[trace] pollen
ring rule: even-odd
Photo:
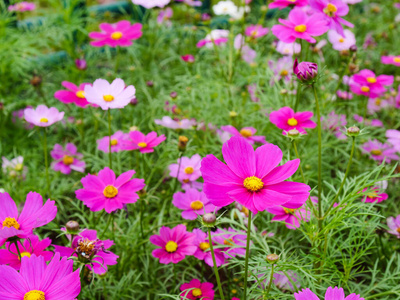
[[[84,91],[80,90],[76,92],[76,96],[81,99],[85,98],[85,95]]]
[[[114,96],[112,95],[103,95],[103,100],[107,102],[110,102],[114,100]]]
[[[393,60],[395,63],[400,63],[400,57],[394,57]]]
[[[328,3],[328,4],[323,11],[329,16],[332,17],[334,16],[338,9],[337,8],[334,4],[330,3]]]
[[[307,30],[307,26],[303,24],[295,26],[294,30],[297,32],[302,33],[306,31]]]
[[[289,120],[288,118],[287,124],[290,126],[296,126],[298,125],[298,121],[294,118],[290,118]]]
[[[118,193],[118,189],[111,185],[107,185],[103,191],[104,196],[107,198],[114,198]]]
[[[361,89],[362,92],[369,92],[370,90],[371,89],[367,86],[362,86]]]
[[[28,292],[27,292],[24,296],[23,300],[46,300],[44,292],[37,290],[32,290]]]
[[[143,142],[139,142],[141,143],[138,143],[138,147],[143,148],[147,147],[147,143]]]
[[[257,30],[253,30],[251,33],[251,34],[253,37],[257,36],[258,32]]]
[[[294,209],[283,208],[286,214],[292,214],[297,210]]]
[[[22,257],[26,257],[30,258],[31,257],[31,253],[27,252],[22,252],[21,255],[21,259]],[[19,255],[18,258],[19,260]]]
[[[281,76],[283,77],[288,75],[290,73],[286,70],[282,70],[280,73]]]
[[[2,228],[6,227],[10,228],[13,227],[18,230],[20,229],[20,225],[16,220],[15,218],[8,217],[6,218],[5,219],[2,224]]]
[[[48,119],[46,118],[42,118],[41,117],[40,122],[45,123],[49,122],[48,121]]]
[[[111,34],[111,38],[114,40],[118,40],[122,38],[123,34],[121,32],[117,31],[115,32],[114,32]]]
[[[73,164],[74,160],[74,158],[70,156],[66,155],[65,154],[63,158],[63,162],[65,165],[69,165]]]
[[[194,168],[190,166],[189,166],[185,168],[184,171],[186,174],[190,174],[189,175],[194,173]]]
[[[170,253],[172,253],[176,251],[178,247],[178,244],[176,242],[172,241],[168,241],[165,247],[165,250]]]
[[[201,289],[197,288],[196,288],[192,290],[192,295],[195,297],[200,297],[202,296],[202,292]]]
[[[378,80],[374,77],[368,77],[367,79],[368,83],[376,83],[377,81]]]
[[[118,140],[116,139],[111,139],[111,146],[114,146],[118,144]]]
[[[246,189],[253,192],[256,192],[263,188],[264,184],[260,178],[253,176],[249,177],[248,177],[244,180],[243,184]]]
[[[382,154],[382,151],[378,149],[374,149],[369,152],[373,155],[376,155],[377,156]]]
[[[80,240],[76,249],[76,251],[79,255],[80,254],[85,257],[91,257],[95,250],[95,243],[97,242],[85,238],[84,240]]]
[[[395,230],[399,233],[400,233],[400,227]]]
[[[198,210],[202,209],[204,205],[202,204],[204,203],[198,200],[195,201],[191,202],[190,207],[192,207],[190,208],[194,210]]]
[[[247,138],[252,136],[252,134],[251,130],[247,129],[242,129],[241,128],[240,133],[243,137]]]
[[[201,244],[200,242],[199,248],[203,251],[204,251],[210,248],[210,243],[206,242],[202,242]]]

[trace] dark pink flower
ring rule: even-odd
[[[313,112],[295,112],[289,107],[284,107],[276,111],[271,112],[269,116],[270,121],[274,124],[279,128],[283,130],[283,134],[286,135],[288,130],[296,129],[302,134],[307,134],[305,128],[314,128],[318,125],[310,119],[313,117]]]
[[[182,291],[181,295],[180,293],[181,299],[186,299],[195,300],[197,299],[212,300],[214,299],[214,292],[213,287],[214,287],[212,283],[208,282],[201,283],[199,279],[194,279],[189,282],[190,283],[185,283],[180,286],[180,290]]]
[[[83,173],[85,170],[85,166],[86,166],[85,162],[81,160],[84,156],[82,154],[77,152],[77,149],[75,145],[71,143],[69,143],[65,146],[65,150],[60,144],[55,144],[53,149],[51,152],[51,156],[54,160],[51,166],[55,171],[59,171],[64,174],[70,174],[71,170]]]
[[[268,34],[269,30],[268,28],[265,28],[258,24],[259,25],[249,25],[245,30],[245,35],[250,37],[253,38],[259,38]]]
[[[154,148],[164,141],[166,139],[165,135],[161,135],[157,138],[157,133],[153,131],[145,135],[139,131],[131,131],[120,141],[122,150],[138,150],[142,153],[149,153],[154,152]]]
[[[386,75],[382,75],[376,76],[374,72],[367,69],[363,69],[357,74],[353,75],[352,79],[350,83],[350,87],[352,92],[358,95],[362,95],[366,96],[370,98],[376,98],[382,95],[386,90],[385,86],[389,86],[393,84],[394,78],[393,76]]]
[[[308,0],[273,0],[269,5],[268,7],[271,9],[276,8],[282,9],[287,7],[290,6],[297,6],[302,7],[300,6],[305,6],[308,4]]]
[[[210,242],[208,238],[208,234],[204,232],[200,229],[193,229],[193,234],[195,235],[194,244],[196,246],[196,250],[193,256],[200,260],[204,260],[205,263],[213,268],[213,261],[210,249]],[[226,263],[227,260],[222,252],[222,248],[215,248],[216,245],[214,241],[213,244],[216,263],[218,267]],[[213,231],[212,236],[212,240],[215,233]]]
[[[228,133],[228,139],[232,136],[240,136],[244,138],[248,143],[252,145],[256,143],[266,144],[265,136],[260,136],[254,135],[257,131],[255,128],[251,127],[245,127],[240,130],[240,131],[231,125],[227,125],[225,126],[221,126],[221,130]]]
[[[397,56],[382,56],[381,58],[381,62],[384,64],[389,64],[394,65],[398,67],[400,66],[400,57],[399,55]]]
[[[185,54],[187,55],[183,55],[182,54],[181,59],[184,61],[188,63],[193,63],[195,62],[195,58],[194,56],[190,54]]]
[[[360,192],[364,193],[368,191],[370,191],[362,198],[362,202],[371,203],[379,203],[388,199],[388,194],[384,193],[381,193],[379,187],[373,187],[369,190],[368,188],[365,188]]]
[[[302,62],[298,63],[298,62],[297,58],[296,58],[293,65],[293,70],[294,74],[298,77],[299,80],[307,82],[313,81],[318,74],[318,66],[316,63],[308,62]]]
[[[386,163],[390,163],[393,160],[397,161],[400,158],[394,153],[398,152],[393,147],[393,146],[389,144],[385,144],[381,143],[375,139],[376,140],[371,140],[365,143],[361,146],[362,152],[370,155],[372,159],[383,163],[384,159]]]
[[[63,81],[62,84],[67,90],[60,90],[56,92],[55,91],[54,97],[60,101],[67,104],[69,103],[73,103],[78,106],[81,107],[86,107],[90,103],[86,100],[85,96],[84,87],[87,85],[92,85],[89,83],[83,83],[79,85],[79,87],[72,83],[67,81]]]
[[[336,288],[329,287],[326,292],[324,300],[365,300],[365,299],[354,293],[349,295],[350,296],[345,297],[344,291],[342,288],[334,287]],[[307,288],[308,289],[304,289],[299,292],[294,294],[295,300],[317,300],[321,299],[316,296],[311,290]]]

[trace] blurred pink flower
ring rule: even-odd
[[[366,154],[369,154],[372,159],[383,163],[384,159],[386,163],[390,163],[393,160],[397,161],[400,158],[395,154],[396,152],[392,145],[386,144],[381,143],[375,139],[369,141],[365,143],[361,146],[362,152]]]
[[[31,11],[35,10],[36,6],[35,3],[31,2],[22,1],[22,2],[17,3],[13,5],[8,6],[8,10],[11,11],[16,11],[20,12]]]
[[[169,176],[176,178],[181,182],[186,183],[193,182],[197,180],[197,179],[201,177],[201,172],[200,170],[202,158],[199,154],[195,154],[190,158],[185,156],[177,160],[177,164],[172,164],[168,167],[170,171]]]
[[[269,30],[268,28],[265,28],[258,24],[259,25],[250,25],[246,27],[245,31],[245,35],[250,37],[253,38],[259,38],[268,34]]]
[[[173,15],[173,11],[172,8],[169,7],[163,10],[160,10],[159,14],[157,18],[157,23],[160,24],[161,24],[165,23],[168,27],[172,25],[171,21],[169,20],[171,19]]]
[[[36,109],[30,108],[26,108],[24,111],[24,117],[26,121],[36,126],[43,127],[47,127],[57,122],[62,120],[64,116],[64,112],[60,112],[54,107],[48,108],[47,106],[43,105],[39,105]]]
[[[398,217],[391,217],[387,218],[387,224],[389,228],[388,233],[389,233],[396,236],[396,237],[400,239],[400,215],[396,216]]]
[[[391,86],[393,83],[395,77],[387,75],[382,75],[376,76],[374,72],[367,69],[363,69],[357,74],[353,75],[350,83],[350,87],[352,92],[358,95],[362,95],[366,96],[370,98],[376,98],[382,95],[386,90],[385,86]]]
[[[86,99],[84,89],[86,85],[92,85],[89,83],[83,83],[79,85],[79,87],[72,83],[67,81],[63,81],[62,84],[67,90],[60,90],[55,92],[54,97],[60,101],[67,104],[69,103],[73,103],[78,106],[81,107],[85,107],[90,104],[89,103]]]
[[[370,191],[362,198],[362,202],[371,203],[379,203],[388,199],[388,194],[384,193],[381,193],[379,187],[372,187],[371,189],[367,188],[365,188],[360,192],[364,193],[368,191]]]
[[[124,150],[123,147],[124,141],[127,137],[127,134],[126,134],[121,131],[118,131],[112,135],[111,138],[111,152],[119,152],[123,150]],[[106,136],[102,138],[97,140],[98,148],[98,150],[102,151],[106,153],[109,153],[110,136]]]
[[[190,54],[186,54],[186,55],[181,56],[181,59],[186,62],[189,63],[193,63],[195,62],[195,58],[194,56]]]
[[[397,152],[400,152],[400,131],[394,129],[390,129],[386,131],[386,137],[388,138],[388,142],[393,145]]]
[[[217,46],[224,44],[228,42],[229,30],[215,29],[210,32],[206,37],[198,42],[196,46],[199,48],[205,47],[204,46],[211,49],[215,46],[211,45],[214,43]]]
[[[367,119],[364,122],[364,118],[361,116],[355,114],[354,117],[353,115],[355,121],[359,123],[363,124],[367,126],[378,127],[384,127],[383,122],[377,119],[371,119],[373,120]]]
[[[156,7],[160,7],[162,8],[169,4],[171,0],[132,0],[132,3],[138,5],[140,5],[148,9],[150,9]]]
[[[396,56],[382,56],[381,58],[381,62],[384,64],[389,64],[394,65],[398,67],[400,67],[400,55]]]
[[[277,43],[276,47],[276,51],[282,54],[282,55],[293,56],[294,52],[296,54],[300,53],[301,49],[301,45],[298,43],[292,42],[294,43],[286,43],[280,40]]]
[[[308,4],[308,0],[273,0],[269,5],[269,9],[277,8],[281,9],[285,8],[289,6],[297,6],[302,7],[300,6],[305,6]]]
[[[72,170],[83,173],[85,170],[85,166],[86,166],[85,162],[81,160],[84,156],[82,154],[77,152],[77,147],[73,143],[69,143],[65,146],[65,150],[60,144],[55,144],[53,149],[51,152],[51,156],[54,160],[51,165],[51,166],[55,171],[59,171],[64,174],[70,174]]]
[[[170,117],[168,116],[164,116],[161,120],[157,119],[155,121],[156,124],[169,128],[174,129],[192,129],[194,125],[195,127],[196,122],[193,120],[186,119],[178,120],[174,120]]]
[[[347,138],[346,134],[342,132],[346,129],[343,127],[347,125],[346,115],[342,114],[337,114],[333,111],[329,113],[327,117],[321,117],[321,118],[323,129],[331,131],[339,140],[343,140]]]
[[[347,29],[343,30],[343,35],[334,30],[329,30],[328,33],[328,37],[329,41],[332,45],[333,49],[340,51],[347,50],[349,50],[351,46],[356,45],[356,41],[354,33]]]

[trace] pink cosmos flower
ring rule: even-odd
[[[381,58],[381,62],[384,64],[389,64],[394,65],[398,67],[400,66],[400,55],[396,56],[382,56]]]
[[[140,198],[136,193],[145,187],[144,179],[131,179],[135,173],[134,169],[123,173],[117,178],[112,170],[107,167],[98,172],[98,176],[89,174],[80,180],[84,188],[76,191],[75,192],[77,199],[83,201],[85,205],[91,209],[91,211],[99,211],[103,209],[108,213],[110,213],[118,209],[122,209],[125,204],[130,203],[134,203]]]
[[[142,24],[138,23],[132,25],[128,20],[123,20],[113,24],[106,23],[102,23],[99,25],[101,32],[90,32],[89,37],[95,40],[90,42],[91,45],[95,47],[102,47],[107,45],[111,47],[116,47],[118,46],[123,47],[127,47],[132,45],[132,40],[139,39],[142,35]]]
[[[165,23],[168,27],[172,25],[171,21],[169,20],[171,19],[173,15],[173,11],[172,8],[169,7],[165,9],[160,11],[158,16],[157,18],[157,22],[158,24],[162,24]]]
[[[328,22],[329,27],[334,30],[338,32],[339,34],[344,35],[342,24],[349,27],[354,27],[353,24],[343,19],[342,17],[347,15],[349,11],[348,5],[341,0],[309,0],[309,6],[317,12],[319,12],[315,15],[319,15],[325,18]]]
[[[368,99],[367,109],[369,114],[372,114],[381,110],[385,108],[391,107],[393,106],[392,103],[391,99],[387,100],[379,98],[374,98],[372,99]]]
[[[268,28],[265,28],[258,24],[259,25],[249,25],[245,30],[245,35],[255,39],[255,38],[259,38],[268,34],[269,30]]]
[[[68,143],[64,149],[60,144],[55,144],[53,149],[51,152],[51,157],[55,160],[51,166],[55,171],[59,171],[64,174],[70,174],[72,170],[83,173],[85,170],[85,166],[86,166],[85,162],[81,160],[84,156],[82,154],[77,152],[77,147],[72,143]]]
[[[254,62],[254,61],[257,55],[257,52],[248,46],[245,42],[245,40],[241,33],[239,34],[235,37],[234,42],[234,48],[238,50],[240,52],[241,56],[242,59],[249,64],[255,63]]]
[[[28,169],[23,163],[25,159],[21,156],[16,157],[10,160],[3,156],[2,159],[2,168],[4,173],[9,175],[10,177],[20,179],[25,179]]]
[[[17,3],[13,5],[8,6],[8,10],[11,11],[16,11],[20,12],[31,11],[35,10],[36,6],[35,3],[23,1],[18,3]]]
[[[315,14],[309,17],[301,8],[295,8],[290,12],[287,20],[280,19],[278,21],[284,25],[274,25],[271,30],[274,35],[280,40],[286,43],[293,43],[297,39],[303,39],[311,43],[315,43],[317,41],[312,36],[319,36],[323,34],[328,31],[328,26],[327,22],[324,17],[320,14]]]
[[[229,32],[228,30],[216,29],[210,32],[206,37],[198,42],[196,46],[199,48],[205,47],[211,49],[215,46],[211,45],[214,43],[217,46],[224,44],[228,42]]]
[[[225,258],[228,259],[235,257],[237,255],[244,256],[246,252],[245,246],[246,248],[246,233],[243,231],[238,231],[231,228],[226,229],[222,229],[218,228],[214,233],[212,237],[213,241],[219,246],[222,246],[221,250]]]
[[[212,283],[208,282],[201,283],[200,280],[196,279],[192,279],[189,283],[185,283],[180,286],[180,290],[182,291],[181,295],[180,293],[181,299],[186,299],[195,300],[197,299],[212,300],[214,299],[214,292],[213,287],[214,287]]]
[[[195,127],[196,122],[193,120],[186,119],[178,120],[174,120],[170,117],[168,116],[164,116],[161,120],[157,119],[155,121],[156,124],[169,128],[174,129],[192,129],[194,125]]]
[[[227,138],[226,140],[223,140],[223,143],[227,141],[231,136],[239,136],[244,138],[248,143],[252,145],[256,143],[266,144],[266,141],[265,136],[259,136],[253,135],[258,131],[253,127],[245,127],[240,130],[240,131],[231,125],[227,125],[225,126],[221,126],[221,130],[228,133]]]
[[[364,118],[361,116],[355,114],[353,117],[356,122],[361,123],[367,126],[378,127],[384,127],[383,124],[383,122],[377,119],[371,119],[373,120],[366,119],[364,122]]]
[[[205,194],[193,188],[189,188],[184,192],[178,192],[173,195],[173,202],[172,200],[173,205],[182,210],[182,218],[190,220],[195,220],[199,215],[203,215],[205,213],[216,212],[219,208],[210,203]]]
[[[38,237],[32,234],[25,239],[22,243],[17,241],[20,254],[21,252],[21,257],[30,257],[33,255],[39,256],[43,256],[45,261],[50,261],[53,255],[53,252],[44,250],[52,243],[51,238],[46,238],[40,241]],[[8,265],[14,269],[19,270],[21,266],[21,261],[20,261],[17,249],[14,243],[5,242],[5,249],[0,249],[0,265]]]
[[[338,299],[345,300],[366,300],[360,296],[354,293],[349,295],[350,296],[345,297],[344,291],[342,288],[334,287],[336,288],[329,287],[326,292],[325,295],[325,300],[340,300]],[[319,300],[319,298],[308,288],[294,294],[295,299],[298,300]]]
[[[367,69],[363,69],[357,74],[353,75],[352,80],[350,83],[350,87],[352,92],[358,95],[362,95],[366,96],[370,98],[376,98],[382,95],[386,91],[385,86],[389,86],[393,84],[394,78],[393,76],[386,75],[382,75],[376,76],[374,72]]]
[[[130,131],[121,142],[122,142],[122,146],[121,146],[123,150],[138,150],[142,153],[149,153],[154,152],[154,148],[164,141],[166,139],[165,135],[161,135],[157,138],[157,133],[153,131],[145,135],[139,131]]]
[[[328,37],[329,41],[332,45],[333,49],[340,51],[347,50],[349,50],[351,46],[356,45],[356,41],[355,36],[350,30],[347,29],[343,31],[343,35],[339,34],[337,31],[333,30],[329,30],[328,33]]]
[[[31,235],[34,229],[45,225],[53,220],[57,213],[57,208],[54,201],[48,200],[43,206],[43,199],[40,194],[33,192],[29,192],[26,198],[25,204],[21,214],[18,213],[18,209],[16,204],[8,193],[0,193],[0,223],[2,226],[0,229],[0,247],[10,238],[26,238]]]
[[[381,143],[375,139],[367,142],[362,145],[362,152],[370,155],[372,159],[383,163],[384,159],[386,163],[390,163],[393,160],[399,160],[399,157],[395,154],[396,152],[392,145],[386,144]]]
[[[302,134],[307,134],[305,128],[314,128],[318,125],[310,119],[313,117],[313,112],[294,112],[292,108],[288,107],[284,107],[276,111],[271,112],[269,116],[270,121],[279,128],[283,130],[283,134],[286,135],[286,132],[292,129],[296,129]]]
[[[283,9],[289,6],[297,6],[302,7],[300,6],[305,6],[308,4],[308,0],[274,0],[268,5],[269,9],[277,8],[279,9]]]
[[[398,239],[400,239],[400,215],[396,216],[398,217],[391,217],[387,218],[387,224],[389,228],[388,233],[392,234],[393,235],[397,236]]]
[[[39,105],[36,109],[30,108],[26,108],[24,111],[24,117],[26,121],[36,126],[43,127],[47,127],[57,122],[62,120],[64,116],[64,112],[60,112],[54,107],[48,108],[47,106],[43,105]]]
[[[79,270],[73,271],[73,261],[66,258],[60,259],[60,255],[56,253],[50,263],[47,265],[43,256],[39,256],[33,255],[29,258],[23,256],[21,265],[20,272],[9,266],[4,265],[0,266],[0,297],[3,299],[24,299],[28,300],[35,299],[56,299],[73,300],[79,295],[81,288]]]
[[[183,55],[182,54],[181,59],[184,61],[188,63],[193,63],[195,62],[195,58],[194,56],[190,54],[185,54],[187,55]]]
[[[279,59],[275,61],[272,60],[268,61],[268,65],[271,70],[272,70],[274,74],[275,75],[271,77],[270,83],[272,87],[276,82],[282,80],[287,83],[291,81],[293,70],[293,61],[292,57],[288,56]]]
[[[362,202],[371,203],[379,203],[388,199],[388,194],[384,193],[381,193],[379,187],[372,187],[368,193],[363,197]],[[370,189],[366,188],[365,188],[360,192],[364,193],[368,191]]]
[[[177,263],[184,259],[188,255],[192,255],[196,252],[196,247],[193,243],[195,238],[194,234],[186,231],[186,226],[181,224],[173,228],[172,229],[164,226],[160,228],[160,235],[152,235],[150,238],[150,242],[156,246],[161,247],[152,251],[153,257],[159,258],[159,262],[163,264]]]
[[[286,272],[289,276],[289,277],[284,274],[285,273],[279,272],[275,273],[273,277],[274,277],[273,283],[281,290],[294,291],[294,288],[292,283],[290,279],[294,282],[297,288],[301,287],[299,282],[298,284],[298,278],[297,274],[290,270]]]
[[[116,265],[119,257],[108,249],[115,244],[112,240],[102,240],[98,239],[96,230],[85,229],[77,235],[74,235],[71,245],[71,247],[67,247],[55,245],[54,244],[55,252],[60,254],[63,257],[69,257],[73,256],[76,257],[81,256],[86,259],[90,260],[90,264],[86,264],[87,268],[97,274],[105,274],[108,270],[107,266],[112,265]],[[71,236],[67,235],[70,242],[71,240]]]
[[[150,9],[156,7],[160,7],[162,8],[169,4],[171,0],[132,0],[133,4],[140,5],[148,9]]]
[[[390,129],[386,131],[386,137],[388,138],[388,142],[393,145],[397,152],[400,152],[400,131],[394,129]]]
[[[338,115],[333,111],[329,113],[327,117],[321,117],[321,118],[323,129],[331,131],[339,140],[343,140],[347,138],[346,134],[343,132],[344,128],[347,124],[346,115],[342,114]]]
[[[135,99],[135,87],[132,85],[125,87],[125,84],[123,80],[117,77],[111,84],[106,80],[102,79],[96,79],[92,86],[87,84],[84,88],[84,93],[88,102],[100,106],[104,110],[112,109],[117,108],[122,108],[129,104],[134,97]]]
[[[352,93],[340,90],[337,91],[337,95],[340,99],[341,98],[345,100],[349,100],[353,99],[353,95]]]
[[[254,84],[250,84],[247,86],[247,90],[250,96],[251,101],[256,102],[260,102],[260,100],[257,95],[257,84],[253,83]]]
[[[301,49],[301,45],[298,43],[286,43],[282,41],[279,40],[277,43],[276,47],[276,51],[286,56],[293,56],[293,54],[296,54],[300,53]]]
[[[124,150],[123,146],[127,137],[127,134],[126,134],[121,131],[118,131],[112,135],[111,136],[111,152],[118,152]],[[105,152],[105,153],[109,153],[109,149],[110,139],[109,135],[97,140],[98,148],[99,150]]]
[[[56,92],[55,91],[54,97],[60,101],[67,104],[69,103],[73,103],[78,106],[83,108],[90,104],[89,103],[86,99],[84,91],[84,87],[87,85],[92,85],[88,83],[83,83],[79,85],[79,87],[72,83],[67,81],[63,81],[62,84],[67,90],[60,90]]]
[[[194,244],[196,246],[196,250],[193,256],[200,260],[204,260],[206,264],[212,267],[214,266],[212,257],[210,249],[210,242],[208,238],[208,234],[204,232],[200,229],[193,229],[193,234],[195,235]],[[213,244],[216,263],[218,267],[226,263],[227,260],[222,252],[222,248],[215,248],[216,245],[214,241]],[[212,233],[212,238],[213,240],[214,233]]]
[[[87,67],[87,63],[85,59],[83,58],[79,59],[75,59],[75,65],[77,68],[77,69],[81,70],[85,70]]]
[[[194,154],[191,158],[187,157],[183,157],[177,160],[177,164],[172,164],[168,167],[170,171],[169,176],[177,178],[180,182],[187,183],[196,181],[197,179],[201,177],[201,172],[200,170],[202,158],[199,154]]]
[[[260,147],[255,151],[251,145],[246,142],[244,138],[235,136],[223,145],[222,152],[226,165],[219,160],[212,154],[206,156],[201,163],[201,170],[204,180],[204,191],[211,203],[219,207],[223,207],[228,205],[235,201],[255,213],[266,210],[268,208],[286,204],[294,198],[303,203],[308,199],[310,187],[302,183],[284,181],[293,175],[299,166],[300,160],[298,159],[290,161],[283,165],[278,167],[282,159],[282,151],[276,146],[272,144],[267,144]]]

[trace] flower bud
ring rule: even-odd
[[[348,49],[352,52],[357,52],[358,49],[356,45],[353,45]]]
[[[202,220],[203,226],[210,227],[214,227],[216,224],[217,219],[215,214],[213,213],[207,213],[203,215]]]
[[[66,223],[66,228],[68,233],[72,234],[76,234],[80,232],[79,231],[80,227],[78,222],[71,220]]]
[[[351,137],[355,137],[359,135],[360,133],[360,129],[358,127],[354,126],[347,128],[347,135]]]
[[[301,134],[300,133],[297,129],[292,129],[288,131],[287,130],[287,134],[288,136],[294,138],[292,137],[297,137]]]
[[[316,63],[308,62],[304,62],[298,63],[297,57],[296,59],[293,66],[293,72],[294,72],[300,81],[307,83],[314,83],[318,74],[318,66]]]
[[[147,81],[146,84],[148,87],[153,87],[154,85],[153,81]]]
[[[177,98],[178,95],[177,92],[173,91],[170,93],[170,97],[173,99]]]
[[[40,76],[36,75],[34,75],[30,81],[30,84],[35,87],[39,86],[42,82],[42,78]]]
[[[280,258],[279,255],[275,254],[269,254],[268,256],[267,254],[266,261],[269,263],[273,265],[278,263]]]
[[[75,61],[75,65],[77,69],[81,70],[85,70],[87,67],[87,63],[85,59],[76,59]]]
[[[181,151],[185,151],[186,149],[187,144],[189,140],[186,136],[179,136],[178,143],[178,149]]]

